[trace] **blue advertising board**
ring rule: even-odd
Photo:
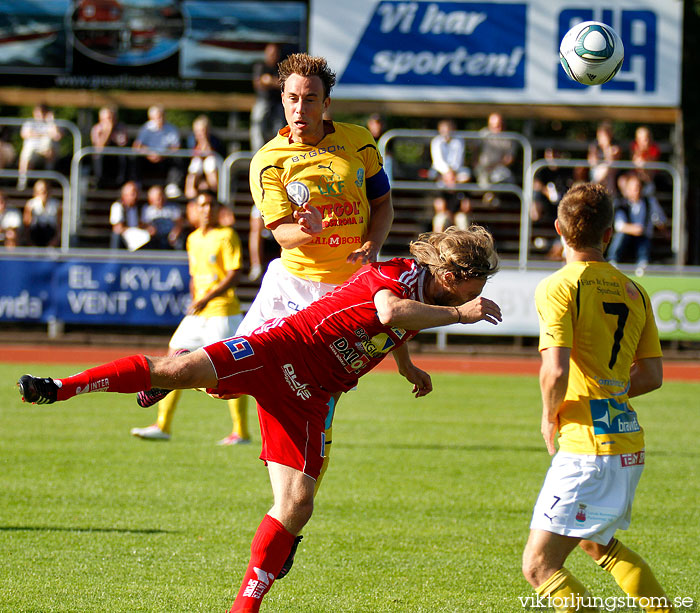
[[[519,104],[607,105],[677,107],[680,102],[682,23],[682,1],[671,0],[588,0],[584,3],[567,0],[508,0],[472,2],[461,0],[354,0],[350,3],[335,3],[322,0],[311,0],[310,31],[310,51],[326,57],[339,76],[333,95],[338,98],[431,101],[493,102]],[[601,21],[614,27],[623,41],[626,57],[616,78],[601,86],[586,87],[568,79],[559,62],[559,44],[565,33],[577,23],[590,20]]]
[[[339,80],[344,84],[383,84],[412,85],[419,74],[422,84],[434,86],[510,87],[523,88],[525,79],[526,4],[512,4],[504,11],[504,5],[497,3],[474,3],[469,5],[469,12],[460,11],[455,14],[453,2],[440,2],[400,4],[385,2],[379,4]],[[382,40],[382,48],[378,50],[374,43],[378,40]],[[478,28],[479,36],[472,36]]]
[[[41,323],[56,320],[71,323],[93,325],[126,325],[175,327],[183,317],[189,304],[189,273],[186,261],[154,262],[150,260],[92,260],[88,257],[58,259],[12,258],[4,257],[1,262],[3,269],[3,283],[0,289],[0,321]]]

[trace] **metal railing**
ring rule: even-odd
[[[503,132],[496,134],[486,134],[481,131],[456,131],[452,133],[452,137],[462,139],[468,141],[487,141],[493,139],[501,139],[510,140],[520,145],[523,155],[522,159],[523,165],[523,185],[524,187],[527,179],[527,169],[530,165],[532,161],[532,146],[528,139],[521,134],[516,132]],[[438,136],[438,132],[430,130],[393,129],[384,133],[380,138],[377,145],[380,153],[384,158],[386,150],[387,144],[393,139],[405,137],[412,139],[417,139],[429,141]]]
[[[536,173],[552,162],[542,159],[533,161],[531,143],[521,134],[510,132],[499,133],[498,138],[507,138],[519,144],[522,149],[523,181],[521,186],[511,183],[499,183],[486,186],[470,183],[462,183],[442,190],[481,194],[488,192],[512,194],[521,201],[519,229],[518,266],[522,271],[528,269],[532,226],[530,211],[533,198],[533,186]],[[66,178],[57,173],[40,177],[35,173],[28,173],[30,177],[54,179],[62,184],[64,191],[64,222],[62,230],[62,246],[67,245],[70,235],[76,232],[81,199],[80,163],[88,155],[104,155],[132,157],[149,155],[150,151],[113,147],[98,148],[85,146],[75,153],[71,162],[70,189],[65,188],[59,177]],[[685,211],[683,205],[683,178],[679,170],[671,164],[659,162],[645,164],[645,169],[666,172],[672,177],[672,248],[678,268],[683,265],[687,252],[687,237],[685,233]],[[254,154],[249,151],[237,151],[223,159],[215,153],[219,179],[218,194],[220,201],[227,204],[231,202],[231,193],[233,169],[237,163],[251,160]],[[432,139],[437,133],[431,130],[415,130],[399,129],[386,132],[380,139],[378,145],[379,151],[384,155],[388,143],[394,138],[405,138],[427,140]],[[434,181],[392,180],[392,189],[418,191],[434,186]],[[587,160],[556,159],[555,164],[560,168],[593,167]],[[483,140],[491,138],[477,131],[455,131],[454,137],[470,140]],[[163,157],[191,158],[195,152],[191,150],[177,150],[161,153]],[[617,161],[609,163],[610,168],[633,170],[638,168],[633,162]],[[65,207],[66,191],[69,195],[69,207]],[[12,170],[7,176],[18,176]],[[64,223],[68,214],[69,224]]]
[[[230,204],[231,199],[232,171],[234,165],[243,160],[251,160],[255,154],[251,151],[238,151],[227,156],[223,162],[221,170],[219,174],[219,187],[218,196],[220,201],[225,204]]]
[[[482,142],[497,138],[510,140],[518,144],[522,150],[522,187],[512,183],[496,183],[485,186],[473,183],[462,183],[450,188],[439,188],[444,191],[456,191],[482,194],[488,192],[514,194],[521,202],[520,219],[521,238],[519,248],[519,266],[525,269],[527,265],[527,249],[523,250],[522,229],[529,225],[529,211],[528,196],[532,191],[532,182],[530,168],[532,161],[532,146],[527,138],[517,132],[501,132],[496,135],[486,134],[481,131],[456,131],[452,133],[452,138],[460,138],[467,141],[475,141]],[[402,138],[417,139],[429,141],[439,134],[433,130],[422,130],[396,129],[388,131],[379,138],[378,148],[383,158],[388,144],[392,139]],[[392,180],[392,189],[404,189],[413,191],[424,190],[432,182],[422,181],[402,181]]]
[[[685,224],[685,211],[683,205],[683,181],[682,176],[678,169],[672,165],[664,162],[650,162],[644,164],[644,170],[668,172],[672,179],[671,249],[675,255],[675,268],[681,268],[684,264],[687,251],[687,240]],[[533,198],[533,186],[536,173],[541,169],[547,166],[553,166],[559,168],[570,168],[585,167],[590,169],[600,164],[591,164],[585,159],[577,160],[557,158],[553,160],[540,159],[533,162],[529,168],[529,182],[530,187],[526,192],[526,209],[529,213]],[[521,255],[525,252],[524,262],[521,261],[521,268],[526,269],[527,265],[531,228],[531,220],[528,213],[525,225],[521,225],[520,248]],[[609,168],[628,170],[638,170],[639,166],[629,161],[614,161],[605,163]]]
[[[71,198],[70,204],[71,210],[70,225],[71,233],[77,233],[77,222],[81,207],[81,181],[80,164],[85,157],[94,155],[131,158],[136,157],[146,157],[155,153],[164,158],[185,158],[189,159],[199,154],[193,149],[181,149],[169,151],[156,151],[149,149],[134,149],[127,147],[107,147],[99,148],[91,146],[82,148],[75,152],[71,161],[70,182],[71,188],[70,192]],[[221,177],[222,158],[218,153],[212,152],[216,162],[217,172]]]

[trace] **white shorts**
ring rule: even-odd
[[[192,351],[221,340],[235,336],[238,327],[242,319],[242,314],[230,316],[206,317],[195,315],[186,315],[172,336],[169,343],[170,349],[185,349]]]
[[[534,508],[530,528],[542,530],[566,536],[590,540],[607,546],[617,529],[626,529],[630,526],[632,505],[636,488],[644,467],[644,450],[637,453],[605,456],[587,455],[558,452],[553,460]]]
[[[261,284],[258,294],[237,330],[235,335],[248,335],[270,319],[285,317],[301,310],[322,296],[336,287],[337,285],[313,281],[295,276],[285,269],[279,258],[270,262]]]

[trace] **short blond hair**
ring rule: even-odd
[[[591,183],[581,183],[572,186],[564,196],[558,205],[557,216],[561,233],[568,245],[576,250],[601,246],[605,231],[613,225],[613,207],[610,195],[602,185]]]
[[[443,275],[449,271],[461,279],[486,279],[498,272],[498,258],[491,233],[483,227],[478,225],[472,225],[466,230],[461,230],[453,226],[448,228],[445,232],[433,232],[420,234],[418,239],[410,244],[410,252],[415,258],[418,264],[426,268],[434,275]]]

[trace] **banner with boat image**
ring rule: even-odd
[[[252,65],[263,60],[265,46],[271,43],[279,44],[284,54],[307,49],[307,7],[305,2],[286,1],[174,0],[0,0],[0,71],[5,85],[38,86],[37,75],[53,77],[48,81],[42,77],[41,86],[89,89],[148,89],[230,91],[235,81],[251,81]]]

